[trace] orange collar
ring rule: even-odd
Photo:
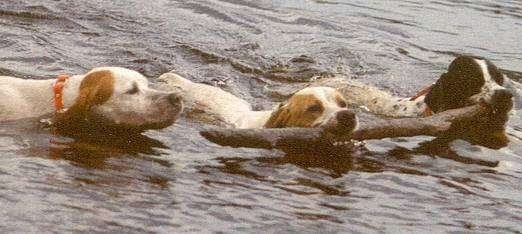
[[[435,84],[431,84],[427,86],[422,88],[422,89],[418,91],[415,95],[410,98],[410,101],[413,101],[422,96],[425,95],[430,92],[434,85]]]
[[[425,95],[430,92],[434,85],[435,84],[432,84],[423,88],[419,91],[413,96],[410,99],[410,101],[413,101],[422,96]],[[422,111],[422,116],[425,117],[430,116],[434,114],[430,107],[426,105],[426,106],[423,112]]]
[[[65,84],[65,83],[69,78],[69,76],[64,74],[62,74],[58,76],[53,86],[54,96],[54,102],[55,110],[56,112],[60,112],[63,111],[64,106],[63,101],[63,88]]]

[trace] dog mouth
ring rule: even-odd
[[[91,132],[122,133],[128,132],[131,133],[139,133],[147,130],[162,129],[172,125],[177,119],[182,109],[182,106],[172,105],[164,105],[159,102],[155,109],[147,113],[125,112],[106,112],[95,109],[90,111],[82,118],[68,124],[67,128],[71,130],[80,129]]]
[[[491,101],[491,105],[493,110],[493,114],[504,114],[508,112],[512,109],[513,105],[513,103],[512,94],[507,91],[502,91],[504,92],[496,92],[493,96]]]
[[[351,110],[343,110],[338,112],[327,121],[319,125],[319,127],[323,127],[329,132],[335,135],[345,135],[353,132],[357,128],[358,120],[356,114]]]
[[[493,115],[504,115],[508,113],[513,107],[513,102],[512,95],[509,91],[505,90],[498,90],[493,93],[487,97],[482,97],[476,101],[470,101],[469,105],[480,103],[482,103],[490,107]]]
[[[115,130],[120,130],[137,131],[142,132],[147,130],[160,129],[165,128],[171,125],[175,122],[179,115],[180,111],[166,110],[154,115],[149,115],[145,116],[133,114],[126,115],[116,120],[103,115],[102,114],[92,113],[87,120],[89,122],[102,127]]]

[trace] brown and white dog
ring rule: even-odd
[[[213,116],[231,126],[237,128],[273,128],[296,127],[314,127],[318,126],[329,127],[333,129],[343,129],[348,131],[356,129],[357,121],[354,111],[348,110],[346,102],[342,94],[333,88],[327,87],[311,87],[303,89],[295,93],[286,101],[282,103],[272,110],[260,111],[254,111],[249,103],[217,87],[199,83],[195,83],[172,72],[161,75],[158,79],[158,83],[164,83],[168,90],[170,88],[180,89],[188,109],[198,110]]]
[[[181,97],[178,93],[158,91],[149,87],[147,79],[138,72],[123,68],[115,67],[102,67],[94,69],[83,75],[75,75],[63,80],[41,80],[23,79],[12,77],[0,76],[0,121],[34,117],[38,117],[55,112],[55,124],[66,124],[72,126],[77,122],[92,122],[109,126],[141,131],[147,129],[154,129],[166,127],[173,123],[182,109]]]

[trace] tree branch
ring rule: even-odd
[[[483,105],[478,104],[458,109],[450,110],[433,115],[429,117],[419,118],[384,119],[361,124],[354,132],[345,132],[337,135],[326,129],[320,128],[289,128],[267,129],[231,129],[217,128],[201,131],[200,134],[208,140],[223,146],[258,148],[271,149],[278,148],[280,149],[314,145],[318,143],[328,143],[334,141],[345,141],[351,139],[356,140],[379,139],[391,137],[407,137],[419,135],[438,136],[450,130],[451,127],[457,124],[461,127],[467,123],[471,123],[475,120],[487,116],[489,112],[489,108]]]

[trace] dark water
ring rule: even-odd
[[[522,117],[515,112],[507,128],[512,141],[508,147],[496,151],[457,140],[448,145],[418,146],[432,138],[422,137],[370,141],[353,152],[340,151],[311,156],[287,155],[277,151],[222,148],[204,140],[197,134],[202,125],[185,119],[162,131],[151,131],[131,139],[113,138],[78,140],[54,135],[32,119],[0,124],[0,228],[3,232],[72,231],[170,232],[174,231],[339,232],[522,232]],[[156,0],[152,1],[4,0],[0,2],[0,74],[37,78],[50,78],[64,72],[72,74],[84,72],[95,66],[116,65],[139,70],[152,79],[172,69],[194,80],[210,83],[225,82],[224,88],[262,107],[268,107],[315,75],[347,75],[402,95],[408,95],[437,78],[456,54],[473,54],[489,58],[514,79],[522,81],[522,4],[518,1],[330,1],[292,0],[258,1],[236,0],[180,1]],[[459,160],[461,155],[500,160],[499,166],[491,167]]]

